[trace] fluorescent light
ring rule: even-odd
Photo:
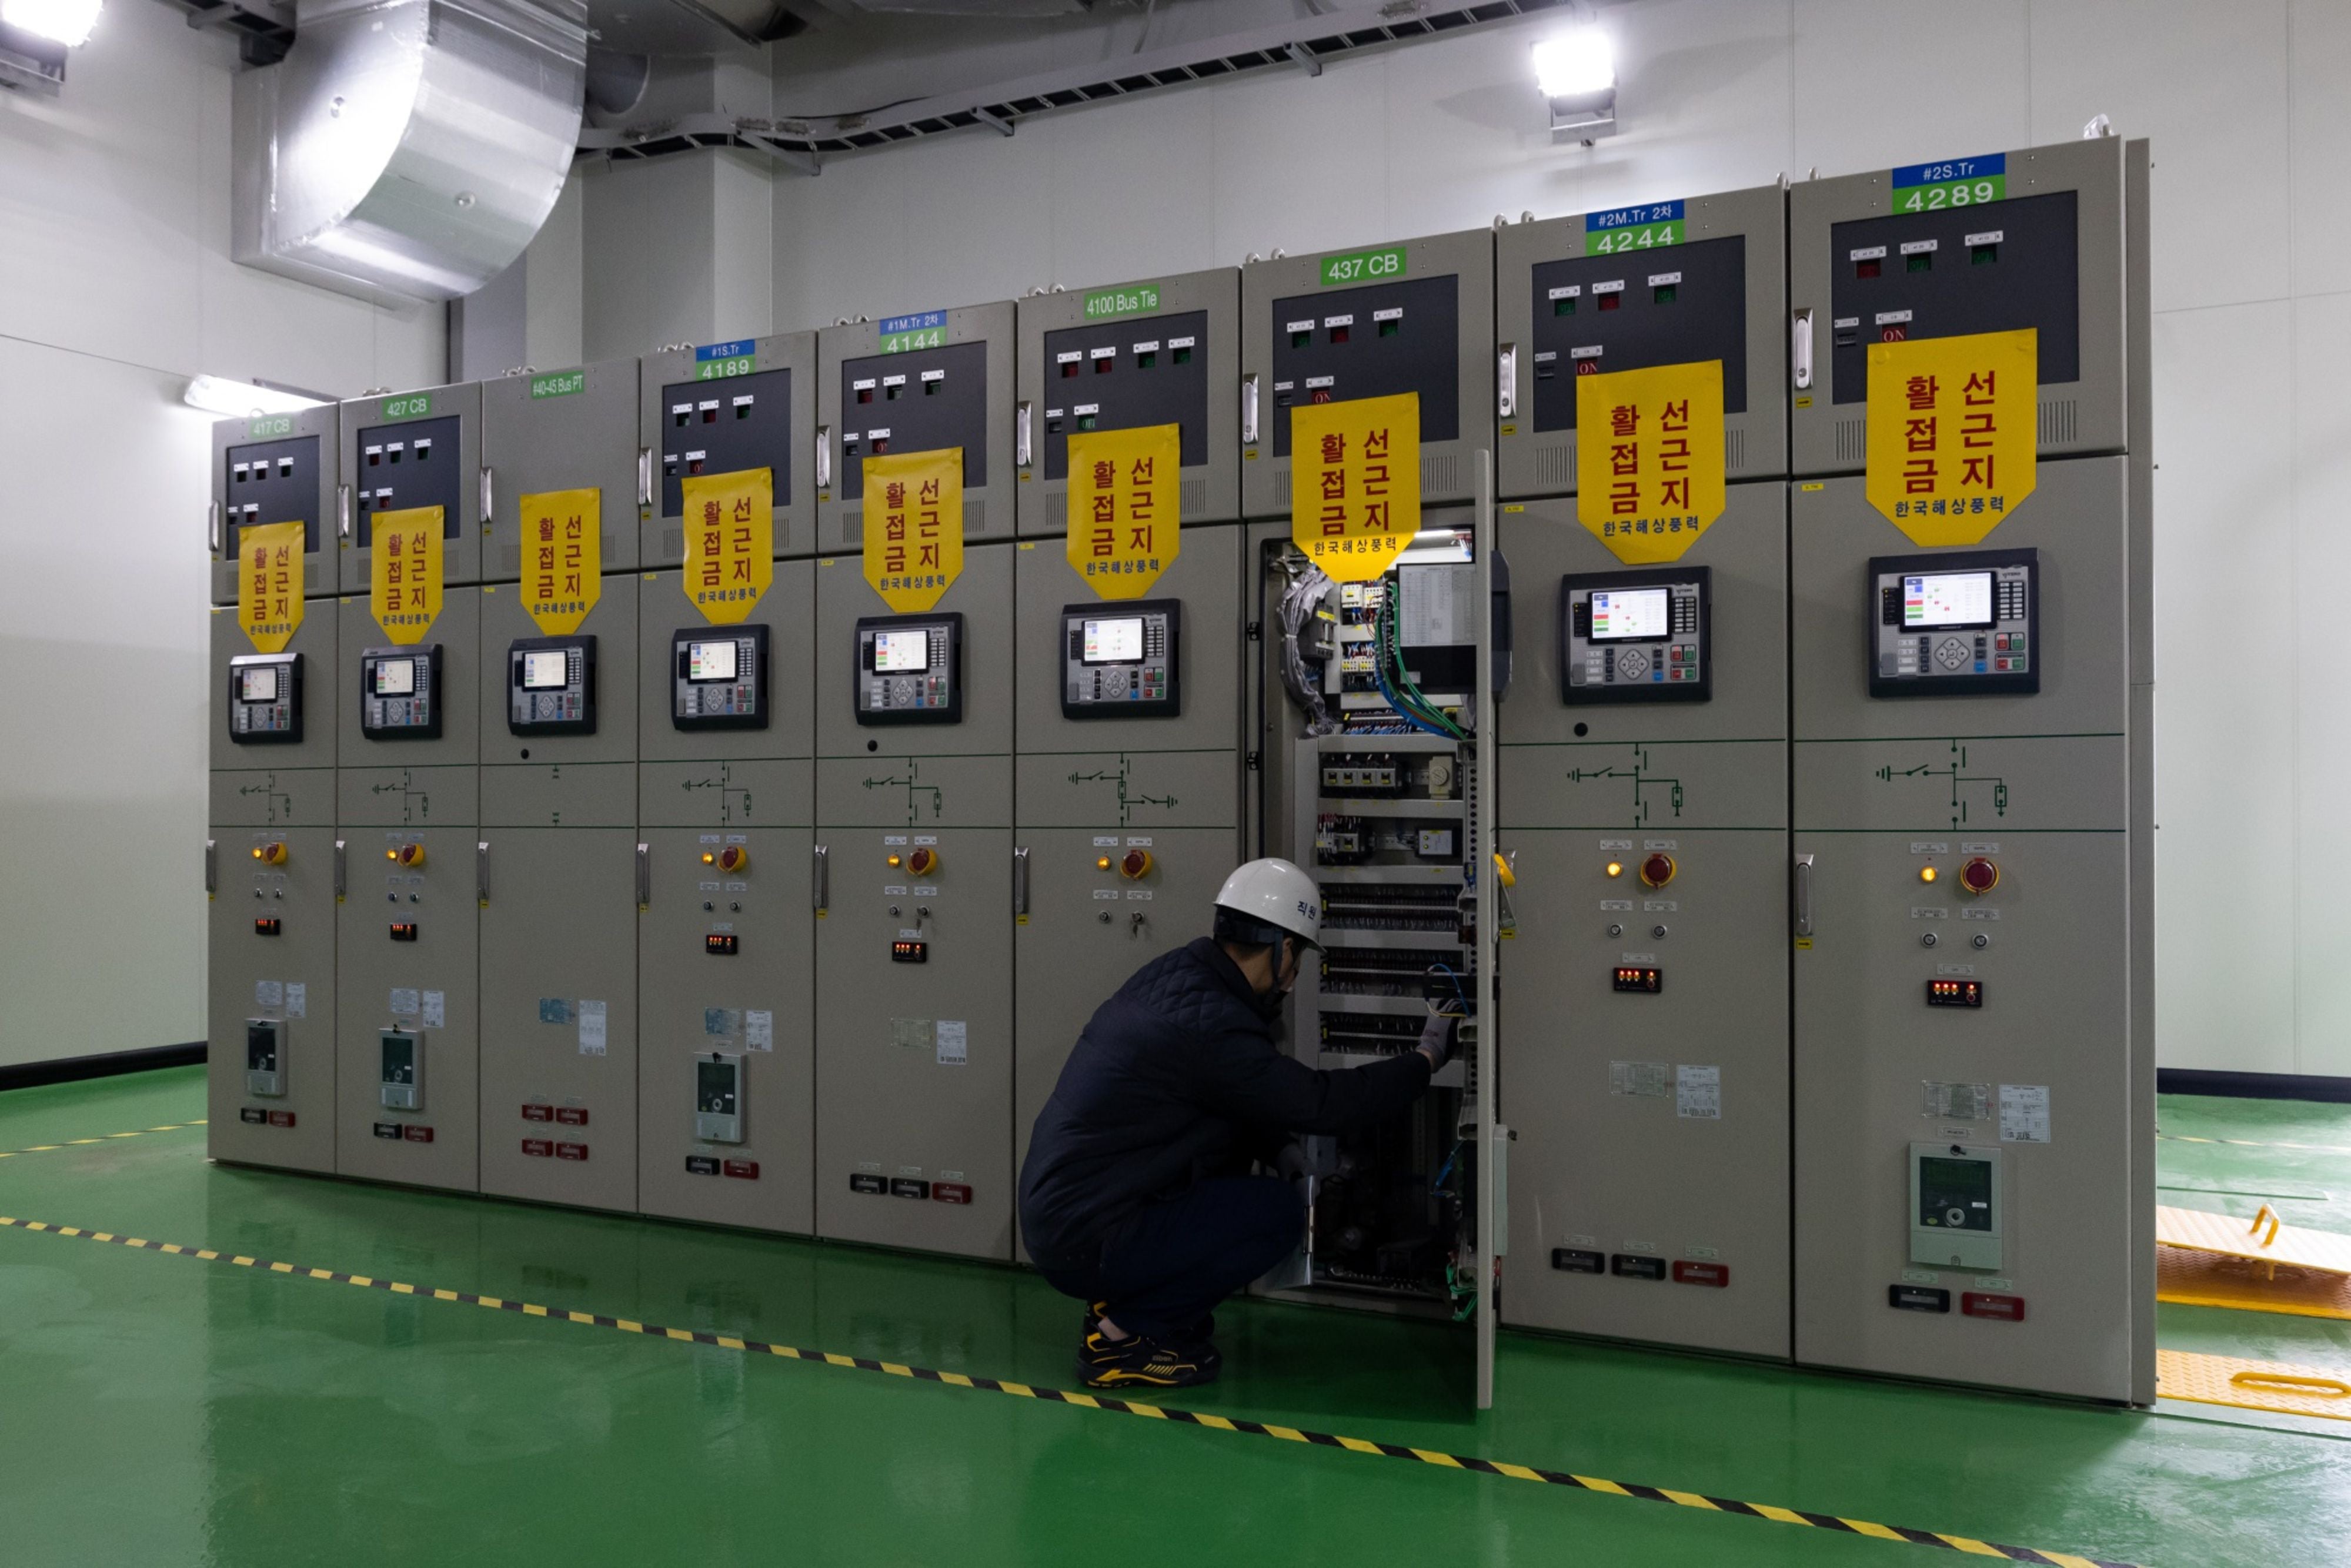
[[[1605,92],[1615,85],[1612,42],[1598,26],[1587,26],[1537,42],[1531,47],[1532,61],[1540,89],[1548,98],[1573,97]]]
[[[88,40],[99,14],[102,0],[0,0],[0,20],[51,41],[75,47]]]
[[[191,407],[227,417],[292,412],[319,405],[326,400],[308,397],[248,382],[200,374],[190,382],[183,393],[183,401]]]

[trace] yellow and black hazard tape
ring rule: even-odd
[[[1302,1444],[1515,1479],[1819,1529],[2053,1568],[2138,1568],[2134,1564],[2064,1552],[2006,1545],[1962,1536],[1593,1477],[1111,1397],[805,1349],[745,1337],[655,1324],[459,1291],[440,1289],[78,1228],[0,1216],[2,1227],[189,1257],[205,1261],[580,1324],[737,1352],[789,1359]]]
[[[2181,1134],[2166,1134],[2158,1133],[2158,1140],[2245,1147],[2283,1149],[2303,1152],[2316,1152],[2338,1155],[2351,1155],[2351,1146],[2315,1145],[2289,1142],[2273,1142],[2241,1139],[2204,1137]]]
[[[99,1136],[64,1140],[59,1143],[28,1146],[21,1149],[0,1151],[0,1159],[46,1152],[57,1152],[78,1147],[103,1145],[118,1141],[206,1125],[206,1119],[196,1119],[186,1123],[164,1124]]]

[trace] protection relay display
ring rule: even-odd
[[[769,723],[768,627],[748,623],[732,627],[705,626],[678,630],[673,634],[673,724],[678,730],[765,729]]]
[[[1710,569],[1703,565],[1572,576],[1562,578],[1560,627],[1562,701],[1569,705],[1612,702],[1706,701],[1710,698],[1709,626]]]
[[[716,1053],[695,1058],[695,1137],[703,1141],[733,1144],[743,1143],[742,1103],[744,1060],[739,1054]]]
[[[423,1047],[422,1035],[413,1030],[385,1029],[379,1035],[380,1103],[388,1110],[421,1111],[423,1104]]]
[[[1874,601],[1874,656],[1869,685],[1873,697],[1998,693],[2029,695],[2039,691],[2041,638],[2037,620],[2038,552],[2030,549],[1874,558],[1869,566]]]
[[[2002,1268],[2001,1151],[1963,1145],[1918,1143],[1910,1146],[1911,1262],[1944,1267],[1994,1270]]]
[[[237,744],[294,744],[303,740],[303,664],[300,653],[236,655],[229,661],[229,737]]]
[[[962,659],[964,618],[959,612],[862,618],[857,622],[858,651],[854,672],[857,723],[864,726],[958,723],[962,719],[963,694]]]
[[[246,1082],[247,1092],[255,1096],[281,1097],[287,1092],[284,1056],[286,1025],[282,1020],[256,1018],[246,1021]]]
[[[1179,646],[1181,601],[1167,599],[1073,604],[1063,607],[1062,714],[1073,719],[1104,716],[1175,716],[1181,712]]]
[[[596,731],[596,635],[583,635],[515,639],[509,647],[508,727],[511,734],[589,735]]]
[[[362,735],[371,739],[437,738],[443,734],[442,645],[437,643],[417,646],[365,649],[360,654],[360,695]]]

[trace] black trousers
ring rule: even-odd
[[[1117,1227],[1105,1240],[1094,1264],[1061,1268],[1040,1259],[1040,1272],[1056,1289],[1082,1301],[1105,1301],[1104,1313],[1121,1331],[1162,1338],[1195,1324],[1225,1300],[1290,1256],[1303,1238],[1303,1206],[1291,1183],[1272,1176],[1205,1179],[1177,1197],[1147,1206]]]

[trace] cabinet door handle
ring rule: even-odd
[[[1241,388],[1241,441],[1244,445],[1254,445],[1259,441],[1259,374],[1252,372],[1244,376]]]
[[[811,883],[812,906],[819,913],[824,913],[829,907],[829,846],[815,843],[812,847]]]
[[[207,533],[210,550],[215,556],[223,555],[223,511],[221,503],[216,500],[208,503],[207,517]]]
[[[338,839],[334,841],[333,868],[333,894],[340,903],[347,894],[347,840]]]
[[[650,505],[653,497],[653,453],[651,447],[641,447],[637,455],[637,504],[642,507]]]
[[[204,841],[204,885],[208,896],[217,894],[217,845],[215,840],[208,838]]]
[[[484,907],[489,904],[491,896],[491,847],[488,841],[483,841],[476,843],[476,884],[477,903]]]
[[[828,488],[831,481],[831,426],[820,425],[817,428],[815,448],[815,483],[820,489]]]
[[[494,471],[487,464],[479,467],[477,493],[477,511],[479,523],[486,528],[493,523],[495,516],[495,497]]]
[[[1793,384],[1797,390],[1808,390],[1813,385],[1813,313],[1811,307],[1794,308],[1792,319],[1791,358]]]
[[[1515,344],[1506,343],[1499,346],[1498,356],[1497,411],[1499,418],[1509,419],[1516,417],[1516,381],[1517,350]]]
[[[1016,846],[1013,852],[1013,912],[1016,916],[1026,917],[1029,912],[1029,849],[1025,846]]]
[[[1032,466],[1032,403],[1027,400],[1021,400],[1016,405],[1016,466],[1026,468]]]
[[[650,863],[650,843],[641,841],[635,845],[634,864],[635,890],[636,901],[641,910],[649,907],[651,888]]]
[[[1810,937],[1813,932],[1812,910],[1812,883],[1814,857],[1811,852],[1794,855],[1793,909],[1795,935],[1801,937]]]
[[[338,538],[346,541],[351,540],[353,534],[353,490],[351,486],[345,484],[337,486],[336,497]]]

